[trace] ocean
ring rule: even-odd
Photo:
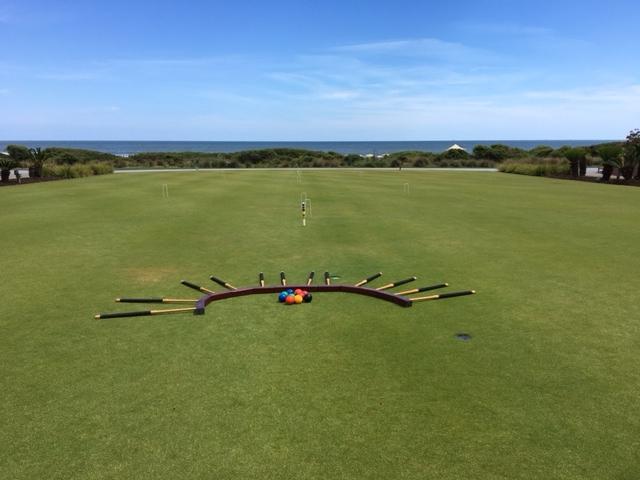
[[[528,150],[539,145],[546,145],[556,148],[566,145],[575,146],[586,146],[604,142],[609,140],[482,140],[412,141],[307,141],[267,141],[246,142],[228,141],[52,141],[38,140],[20,141],[0,140],[0,150],[4,151],[9,144],[20,144],[31,148],[66,147],[92,150],[120,155],[127,155],[143,152],[179,152],[186,151],[227,153],[246,150],[273,148],[293,148],[322,151],[331,151],[343,154],[371,154],[378,155],[403,151],[413,151],[442,152],[455,143],[471,151],[475,145],[489,145],[499,143]]]

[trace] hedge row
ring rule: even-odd
[[[212,168],[291,167],[295,168],[314,167],[417,167],[492,167],[508,161],[519,161],[534,165],[544,164],[547,159],[569,158],[574,153],[578,152],[592,164],[600,163],[598,146],[579,148],[563,147],[556,149],[542,145],[528,151],[499,144],[489,146],[477,145],[471,154],[463,150],[454,150],[438,153],[418,151],[407,151],[378,156],[366,156],[287,148],[261,149],[227,153],[187,152],[144,152],[124,157],[111,154],[80,149],[62,148],[45,148],[47,163],[70,166],[94,163],[109,163],[117,168],[136,167]],[[29,164],[29,150],[21,146],[9,146],[22,151],[26,159],[20,163]],[[60,169],[60,172],[66,175],[85,173],[82,169],[75,171]],[[523,170],[528,167],[505,167]],[[545,168],[537,166],[536,170],[544,171]]]
[[[43,167],[43,176],[46,177],[71,178],[76,178],[107,174],[113,173],[113,166],[111,163],[103,162],[89,162],[91,163],[77,164],[70,165],[68,164],[57,165],[52,163],[46,163]]]
[[[568,160],[564,159],[541,159],[533,161],[531,160],[517,161],[507,161],[500,164],[498,168],[500,172],[537,176],[549,176],[568,175],[570,172],[570,164]]]

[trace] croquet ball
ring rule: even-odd
[[[312,297],[313,298],[311,293],[307,292],[306,295],[303,296],[303,301],[306,303],[308,303],[312,301]]]
[[[294,300],[296,304],[301,304],[303,302],[303,298],[300,294],[294,296]]]
[[[292,294],[295,292],[291,289],[288,289],[287,292],[288,294]]]
[[[281,292],[278,297],[278,301],[282,303],[283,301],[284,303],[288,294],[286,293],[288,292]]]
[[[294,295],[288,295],[285,300],[285,303],[289,305],[295,303],[295,299]]]
[[[304,292],[300,289],[296,289],[294,292],[295,295],[302,295],[303,293]]]

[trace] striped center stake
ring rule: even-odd
[[[378,291],[385,290],[408,283],[414,281],[418,278],[414,276],[406,279],[387,284],[377,288]]]
[[[196,307],[190,307],[188,308],[180,308],[161,310],[135,311],[137,312],[121,312],[115,313],[101,314],[95,315],[95,319],[99,319],[122,318],[126,317],[149,316],[166,314],[181,313],[194,312],[196,309]]]
[[[397,293],[396,295],[407,295],[421,292],[433,290],[447,287],[450,284],[446,283],[441,283],[443,284],[440,284],[413,289]]]
[[[409,298],[413,302],[427,301],[436,300],[450,298],[475,294],[477,292],[474,290],[465,290],[467,291],[462,291],[446,293],[414,298]]]
[[[262,287],[266,286],[265,285],[264,276],[263,272],[260,272],[259,275],[259,285]]]
[[[286,286],[286,279],[285,272],[283,271],[280,272],[280,277],[281,285]]]
[[[236,290],[237,288],[227,282],[220,279],[212,275],[211,274],[210,278],[212,281],[230,290]]]
[[[315,275],[315,271],[311,271],[308,276],[307,282],[306,285],[308,286],[312,284]]]
[[[158,303],[171,304],[192,303],[196,303],[199,299],[188,299],[166,298],[117,298],[115,301],[119,303]]]
[[[181,283],[183,285],[203,293],[214,294],[215,292],[204,287],[195,284],[185,280],[182,280]]]
[[[382,272],[379,272],[366,278],[355,284],[354,286],[359,287],[364,285],[382,276]]]

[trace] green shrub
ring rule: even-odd
[[[77,178],[113,173],[113,166],[109,163],[97,162],[93,162],[86,164],[72,164],[74,165],[64,164],[60,165],[48,162],[43,165],[43,177],[72,178]]]
[[[489,146],[483,145],[476,145],[473,150],[473,155],[476,159],[483,160],[487,160],[495,162],[500,162],[510,158],[521,158],[526,156],[528,152],[516,147],[511,147],[501,144],[494,144]]]
[[[92,169],[93,175],[98,175],[109,174],[113,173],[113,166],[111,163],[101,162],[93,162],[87,165]]]
[[[469,153],[467,151],[459,149],[451,149],[453,150],[448,150],[439,154],[437,158],[444,159],[465,159],[469,157]]]
[[[102,162],[116,162],[119,157],[112,154],[94,151],[80,149],[68,148],[51,147],[46,149],[47,157],[49,161],[58,164],[69,164],[82,163],[82,164],[99,161]]]
[[[19,162],[15,159],[13,157],[5,155],[0,155],[0,170],[10,170],[15,168],[19,166]]]
[[[31,158],[28,148],[22,145],[18,145],[10,144],[6,148],[8,154],[12,158],[19,164],[24,164],[28,163]]]
[[[539,158],[544,158],[552,156],[554,150],[552,147],[545,145],[540,145],[530,150],[529,149],[529,154]]]
[[[71,166],[70,170],[71,178],[78,178],[92,176],[93,172],[91,166],[82,164],[76,164]]]
[[[498,168],[500,172],[525,175],[538,176],[550,176],[567,175],[570,171],[570,166],[568,161],[564,159],[558,159],[553,158],[549,159],[543,159],[539,160],[531,159],[520,161],[511,160],[503,162]]]

